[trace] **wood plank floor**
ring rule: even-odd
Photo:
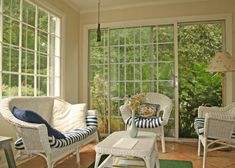
[[[193,168],[202,168],[202,156],[200,157],[197,156],[197,144],[193,143],[178,143],[166,142],[166,148],[167,152],[162,154],[161,149],[160,142],[157,142],[158,149],[159,153],[159,158],[161,159],[180,160],[189,160],[193,162]],[[207,164],[207,168],[235,168],[235,150],[232,150],[228,151],[216,151],[209,153],[208,152]],[[95,143],[92,143],[82,148],[80,152],[81,163],[80,168],[87,168],[95,159],[95,153],[94,149],[95,147]],[[46,168],[46,162],[40,157],[36,157],[28,161],[17,166],[17,168]],[[77,168],[75,156],[71,155],[56,163],[56,164],[55,168]]]

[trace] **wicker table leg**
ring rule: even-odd
[[[145,162],[146,168],[154,168],[154,163],[152,166],[151,161],[151,157],[145,157],[143,158]]]
[[[143,157],[144,160],[146,165],[146,168],[155,168],[155,164],[156,164],[156,168],[160,168],[160,165],[157,153],[157,151],[153,150],[151,156],[149,157]]]
[[[11,147],[10,141],[9,141],[4,144],[2,146],[4,150],[6,157],[9,168],[16,168],[16,166],[13,153]]]
[[[153,152],[156,153],[154,155],[155,161],[154,161],[156,164],[156,168],[160,168],[160,164],[157,151]]]
[[[100,159],[102,155],[101,153],[96,152],[96,155],[95,164],[94,168],[98,168],[98,166]]]

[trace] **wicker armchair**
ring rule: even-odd
[[[36,112],[42,116],[47,122],[53,125],[52,121],[54,109],[57,108],[65,110],[65,106],[71,107],[72,105],[60,99],[52,97],[12,97],[14,98],[9,98],[1,100],[0,105],[0,112],[4,119],[14,126],[16,131],[17,137],[22,139],[24,146],[24,150],[19,150],[16,156],[16,160],[23,155],[39,155],[43,157],[46,161],[49,168],[54,167],[55,162],[61,159],[67,155],[71,153],[76,153],[78,166],[80,161],[79,154],[79,149],[83,146],[94,140],[98,140],[98,135],[96,131],[89,135],[83,137],[84,139],[72,142],[72,143],[66,146],[55,148],[50,146],[47,127],[43,124],[36,124],[22,121],[14,117],[11,111],[14,106],[19,107],[17,108],[32,110]],[[96,110],[87,110],[86,125],[89,126],[89,118],[94,119],[96,114]],[[62,106],[64,102],[64,107],[60,106],[61,107],[55,107],[55,98],[57,102],[61,102]],[[92,127],[97,123],[93,121],[90,122]],[[68,120],[67,124],[70,126]],[[96,123],[93,126],[92,123]]]
[[[155,133],[159,136],[161,137],[162,151],[164,154],[165,152],[165,144],[164,127],[168,122],[173,106],[172,100],[170,98],[163,94],[150,92],[151,93],[147,93],[146,98],[146,103],[157,104],[161,105],[160,106],[160,113],[157,114],[156,119],[156,121],[162,111],[162,117],[161,115],[162,120],[161,124],[150,123],[145,126],[144,127],[142,123],[147,123],[148,118],[146,118],[146,122],[141,121],[141,126],[136,123],[137,126],[140,131],[154,132]],[[128,106],[127,101],[125,104],[120,107],[121,114],[124,121],[126,125],[127,130],[129,126],[128,122],[131,116],[131,111]],[[152,118],[148,120],[151,121],[152,121],[156,118]]]
[[[198,134],[199,134],[198,147],[198,156],[200,156],[200,150],[201,144],[202,144],[204,148],[203,157],[203,168],[206,168],[206,162],[207,152],[230,147],[235,147],[235,102],[225,107],[208,107],[200,106],[198,110],[198,117],[195,121],[195,128]],[[220,144],[218,145],[213,145],[215,144]]]

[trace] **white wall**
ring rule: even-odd
[[[101,10],[101,26],[108,23],[113,22],[123,22],[143,20],[154,19],[158,19],[188,17],[209,15],[232,14],[234,17],[235,11],[235,0],[208,0],[210,1],[192,2],[160,5],[142,6],[144,7],[127,8],[112,10]],[[80,52],[79,61],[82,66],[82,71],[79,71],[79,77],[82,83],[79,88],[79,100],[84,101],[88,101],[88,94],[87,90],[88,82],[87,84],[88,78],[87,68],[88,63],[86,50],[87,44],[83,41],[84,42],[79,44]],[[83,35],[87,32],[84,32],[86,24],[87,25],[97,24],[97,12],[92,12],[88,13],[81,13],[80,18],[80,40],[84,39]],[[233,34],[233,39],[232,54],[235,58],[235,48],[234,44],[235,36],[235,19],[233,16],[233,24],[232,28]],[[235,89],[233,89],[233,95],[229,96],[235,101]],[[233,84],[233,88],[235,88],[235,75],[233,75]],[[227,84],[231,86],[232,80],[230,80]]]

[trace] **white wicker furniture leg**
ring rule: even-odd
[[[112,146],[121,138],[128,138],[128,135],[126,131],[118,131],[120,132],[115,132],[110,135],[105,139],[96,145],[96,155],[95,168],[102,168],[109,159],[113,156],[126,156],[137,157],[141,158],[145,161],[146,167],[147,168],[155,168],[155,164],[156,164],[156,168],[160,168],[160,166],[158,157],[157,148],[155,148],[156,138],[157,135],[153,133],[149,132],[138,132],[138,136],[137,137],[138,141],[134,146],[132,149],[116,148]],[[102,155],[109,155],[109,157],[104,160],[98,167],[98,164]]]

